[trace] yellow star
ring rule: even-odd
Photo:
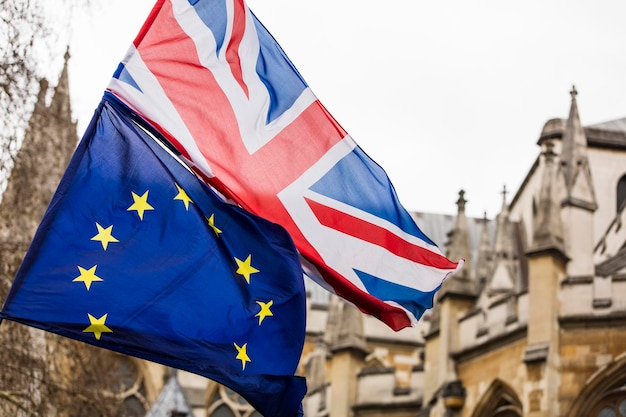
[[[96,340],[100,340],[101,334],[108,332],[112,332],[112,330],[107,327],[105,323],[108,313],[97,319],[90,314],[88,314],[90,325],[82,332],[90,332],[94,333]]]
[[[107,251],[108,243],[113,242],[119,242],[119,240],[112,236],[112,225],[106,228],[104,228],[96,222],[97,231],[98,229],[98,234],[90,239],[98,242],[99,240],[102,245],[104,250]]]
[[[259,324],[260,326],[265,317],[272,316],[274,315],[270,309],[273,304],[273,300],[270,300],[270,301],[266,303],[259,301],[256,302],[261,308],[259,312],[255,315],[255,317],[259,317]]]
[[[134,202],[126,211],[136,210],[141,220],[143,220],[143,216],[145,211],[150,210],[155,210],[147,201],[149,191],[147,191],[141,196],[139,196],[133,192],[131,192]]]
[[[248,355],[247,352],[247,343],[240,347],[235,343],[234,344],[234,345],[238,352],[236,359],[241,360],[242,364],[242,370],[245,370],[246,362],[251,362],[251,360]]]
[[[102,281],[104,280],[95,275],[97,265],[95,265],[88,270],[79,266],[78,267],[80,274],[79,276],[75,278],[72,282],[83,282],[89,292],[92,282],[97,281]]]
[[[190,202],[194,202],[191,199],[181,187],[176,184],[175,183],[177,190],[178,188],[178,193],[174,198],[174,200],[181,200],[184,204],[187,211],[188,211],[189,205]]]
[[[208,225],[212,228],[216,235],[217,237],[218,235],[223,232],[220,229],[215,226],[214,221],[214,214],[213,214],[208,218],[205,217],[207,220]]]
[[[249,285],[250,283],[250,275],[259,271],[251,265],[251,255],[249,255],[244,262],[237,258],[234,258],[238,266],[236,273],[242,275],[246,280]]]

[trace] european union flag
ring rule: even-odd
[[[305,293],[299,257],[290,237],[283,228],[226,203],[132,121],[132,114],[119,103],[107,100],[105,95],[56,192],[17,275],[0,317],[26,324],[94,345],[192,372],[210,378],[235,390],[262,414],[269,417],[297,415],[306,387],[304,378],[294,376],[302,351],[305,333]]]

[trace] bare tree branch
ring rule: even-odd
[[[0,329],[0,416],[41,417],[52,415],[59,417],[97,416],[106,417],[129,415],[122,412],[123,392],[120,375],[127,370],[120,355],[48,333],[41,332],[16,323],[3,321]],[[54,59],[50,56],[41,56],[36,47],[38,43],[55,41],[60,34],[55,34],[45,13],[44,0],[1,0],[0,15],[0,109],[0,177],[0,193],[4,188],[4,182],[10,170],[38,94],[42,68]],[[26,250],[22,241],[30,240],[32,236],[13,236],[11,240],[0,242],[0,303],[4,300]],[[55,6],[71,9],[91,7],[91,0],[55,0]],[[41,201],[49,201],[51,196],[42,196]],[[33,180],[21,177],[21,181]]]

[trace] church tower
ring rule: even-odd
[[[0,204],[0,247],[3,270],[3,277],[12,280],[18,266],[30,243],[48,205],[68,164],[77,143],[76,123],[72,121],[69,91],[68,68],[69,53],[66,52],[63,69],[49,105],[45,102],[48,92],[48,83],[44,78],[40,82],[40,91],[21,146],[14,160],[14,165]]]

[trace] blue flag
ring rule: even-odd
[[[283,228],[226,203],[132,121],[132,114],[124,107],[105,96],[76,151],[17,274],[0,316],[21,323],[104,348],[182,369],[210,378],[229,387],[241,395],[265,417],[297,416],[306,388],[304,378],[294,376],[302,351],[305,333],[305,292],[299,256],[289,235]]]

